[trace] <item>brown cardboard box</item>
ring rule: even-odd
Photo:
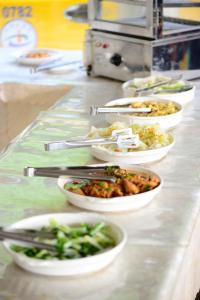
[[[55,102],[69,91],[70,87],[64,85],[50,86],[26,84],[12,83],[4,83],[0,85],[0,149],[7,145],[9,141],[17,135],[34,120],[40,111],[46,110],[55,103]]]

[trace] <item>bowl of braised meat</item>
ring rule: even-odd
[[[74,205],[84,209],[101,212],[120,212],[132,210],[136,210],[145,206],[150,203],[153,198],[158,194],[162,186],[163,182],[160,176],[153,172],[152,171],[134,166],[121,166],[120,167],[106,166],[104,174],[107,175],[115,176],[115,182],[107,181],[93,180],[80,180],[61,177],[58,180],[58,185],[64,194],[66,195],[69,202]]]

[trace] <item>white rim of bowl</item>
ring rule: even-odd
[[[19,256],[36,263],[38,266],[39,264],[43,265],[48,263],[48,266],[52,266],[56,264],[62,265],[66,262],[67,264],[71,264],[83,261],[84,259],[86,260],[90,259],[91,260],[95,259],[95,257],[100,257],[105,255],[106,253],[114,251],[118,248],[120,248],[124,246],[127,240],[127,234],[125,230],[120,226],[113,222],[111,222],[105,217],[100,214],[94,213],[87,213],[84,212],[80,213],[58,213],[39,215],[28,218],[26,218],[11,225],[5,227],[5,229],[9,229],[22,228],[17,226],[21,223],[28,221],[30,221],[37,218],[44,218],[42,217],[48,218],[49,216],[49,219],[57,216],[59,219],[59,215],[61,217],[65,215],[73,215],[80,216],[80,215],[84,216],[93,217],[99,219],[98,223],[101,219],[103,221],[110,226],[116,228],[120,235],[121,235],[120,240],[115,246],[102,252],[103,253],[98,253],[91,256],[83,257],[77,259],[67,260],[69,259],[63,260],[57,260],[59,259],[51,260],[41,260],[33,258],[31,258],[23,254],[15,252],[10,248],[11,244],[14,244],[14,240],[12,243],[10,239],[6,239],[3,241],[3,245],[8,252],[13,256]],[[95,223],[95,219],[93,222],[92,221],[88,221],[89,223]],[[68,224],[75,224],[73,223],[65,223]],[[37,227],[33,227],[33,229],[35,228],[39,228]],[[44,222],[45,226],[46,222]]]
[[[132,87],[131,88],[130,83],[134,81],[134,79],[127,81],[122,84],[122,88],[124,91],[127,90],[136,90],[137,88]],[[174,93],[169,94],[168,92],[168,95],[177,94],[179,94],[187,92],[195,89],[195,86],[190,82],[186,80],[183,80],[185,84],[186,86],[186,84],[191,86],[191,89],[187,90],[189,91],[185,91]],[[166,94],[162,93],[163,95],[167,95],[167,92]]]
[[[154,191],[159,188],[160,190],[163,186],[163,178],[159,175],[156,173],[152,171],[147,169],[148,168],[132,167],[134,168],[130,168],[130,171],[135,169],[139,174],[140,170],[142,173],[147,173],[147,174],[156,176],[160,181],[160,184],[152,190],[137,194],[133,195],[123,196],[109,198],[105,198],[95,197],[84,195],[77,195],[84,199],[86,197],[87,197],[89,201],[93,202],[94,201],[98,201],[102,203],[100,204],[107,204],[109,200],[110,203],[115,203],[119,202],[119,197],[120,198],[127,199],[131,198],[135,196],[141,196],[144,194],[146,195],[153,192]],[[62,192],[63,190],[74,195],[75,193],[69,191],[64,188],[65,183],[62,181],[67,180],[67,178],[65,179],[64,177],[60,177],[58,180],[58,185]],[[116,199],[117,197],[118,199]]]
[[[171,100],[165,100],[157,98],[152,97],[152,95],[148,96],[150,97],[135,97],[125,98],[121,98],[114,100],[110,101],[104,105],[107,106],[115,102],[122,101],[126,102],[123,104],[128,104],[136,102],[140,102],[153,101],[157,102],[170,103],[168,102],[175,104],[178,109],[179,109],[178,111],[174,113],[161,116],[139,116],[128,114],[122,116],[124,117],[138,119],[145,119],[149,120],[152,119],[156,121],[157,120],[162,120],[166,119],[171,118],[180,114],[182,114],[183,108],[183,106],[179,103],[175,101]],[[112,113],[119,116],[119,115],[123,115],[120,113]],[[127,102],[125,101],[126,99],[127,101]]]
[[[94,145],[90,148],[97,149],[98,149],[113,155],[118,156],[139,156],[143,155],[147,156],[148,154],[151,155],[155,153],[160,152],[163,150],[170,148],[175,145],[174,137],[170,134],[169,134],[172,139],[172,142],[169,144],[165,146],[158,148],[146,150],[137,151],[127,152],[117,152],[110,150],[106,148],[101,147],[101,146]]]

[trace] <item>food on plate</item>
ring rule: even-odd
[[[137,89],[140,88],[150,88],[156,84],[158,84],[162,82],[170,80],[170,78],[165,76],[147,76],[149,77],[141,78],[136,78],[132,80],[128,81],[129,85],[129,87]]]
[[[174,83],[163,85],[159,87],[157,87],[155,93],[158,94],[178,93],[184,91],[186,91],[192,89],[192,85],[187,84],[186,86],[186,83],[184,81],[180,80]]]
[[[135,171],[129,171],[125,169],[118,168],[109,166],[105,170],[104,175],[111,175],[116,177],[116,182],[103,181],[97,180],[91,180],[87,182],[80,184],[78,181],[74,180],[65,184],[64,188],[69,191],[75,193],[82,195],[91,196],[91,197],[108,198],[127,196],[146,192],[151,190],[155,188],[160,184],[160,179],[156,176],[147,174],[147,173]]]
[[[180,110],[178,106],[173,102],[159,101],[146,101],[142,102],[138,101],[139,102],[133,102],[129,104],[123,106],[123,107],[138,108],[151,108],[151,112],[135,113],[130,113],[128,114],[138,116],[142,117],[163,116],[173,114],[179,111]]]
[[[151,89],[149,90],[149,94],[155,93],[157,94],[178,93],[183,91],[192,89],[193,87],[192,85],[182,80],[174,79],[164,76],[148,76],[150,77],[142,78],[137,78],[128,81],[123,84],[123,89],[126,90],[128,89],[130,91],[131,89],[131,95],[134,96],[136,92],[137,89],[150,88],[152,87],[153,91]],[[153,88],[153,86],[154,86],[163,82],[166,82],[166,84],[161,85],[157,87]]]
[[[98,145],[92,147],[96,147],[111,150],[117,152],[131,152],[156,149],[167,146],[173,142],[173,137],[169,134],[162,130],[161,129],[159,125],[142,125],[134,124],[129,126],[132,130],[133,134],[138,134],[139,136],[139,146],[136,148],[118,148],[116,144]],[[88,135],[90,138],[107,137],[111,136],[113,130],[122,129],[127,128],[127,125],[123,123],[119,122],[115,122],[110,126],[106,128],[100,128],[92,127],[91,130]]]
[[[39,49],[36,53],[36,51],[27,53],[26,56],[26,58],[32,58],[30,59],[34,58],[38,58],[36,59],[41,58],[46,58],[50,57],[50,54],[46,51],[39,51]]]
[[[52,219],[50,222],[49,226],[41,228],[40,232],[45,232],[52,233],[54,237],[51,239],[37,238],[35,240],[52,245],[55,245],[55,251],[51,251],[44,249],[40,249],[33,247],[24,246],[13,244],[10,248],[14,251],[25,255],[31,258],[39,259],[44,260],[52,260],[58,259],[60,260],[81,258],[94,255],[111,248],[115,246],[116,242],[112,235],[112,230],[111,226],[103,222],[92,224],[85,223],[70,225],[64,225],[58,224],[56,220]]]

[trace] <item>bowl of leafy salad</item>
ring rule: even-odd
[[[7,239],[3,241],[3,245],[12,257],[16,264],[22,268],[33,273],[52,276],[79,276],[99,271],[107,266],[114,260],[124,247],[126,240],[126,234],[121,227],[112,223],[102,216],[96,214],[82,213],[60,213],[56,214],[48,214],[35,216],[25,219],[5,228],[10,231],[24,231],[28,233],[34,231],[39,235],[33,240],[53,246],[53,250],[37,248],[37,247],[25,242],[14,241]]]
[[[140,96],[148,95],[152,95],[160,99],[164,99],[177,102],[183,106],[192,101],[194,97],[195,93],[195,86],[188,81],[175,79],[166,76],[158,75],[154,75],[156,76],[151,76],[143,78],[135,78],[126,82],[122,85],[123,93],[124,97],[134,97],[138,96],[137,91],[139,89],[144,89],[149,88],[149,90],[146,90],[142,93],[140,93]],[[161,82],[169,82],[162,85]],[[151,89],[154,85],[155,87]]]
[[[119,148],[116,144],[96,145],[91,146],[91,154],[96,158],[100,160],[118,164],[142,164],[157,161],[165,157],[174,145],[174,139],[172,135],[164,130],[158,125],[152,125],[154,124],[147,125],[133,124],[128,126],[124,123],[120,122],[116,122],[108,127],[104,128],[100,128],[92,127],[88,135],[91,138],[102,138],[111,137],[113,130],[118,130],[127,128],[131,128],[133,134],[139,136],[139,142],[137,146],[133,148]]]

